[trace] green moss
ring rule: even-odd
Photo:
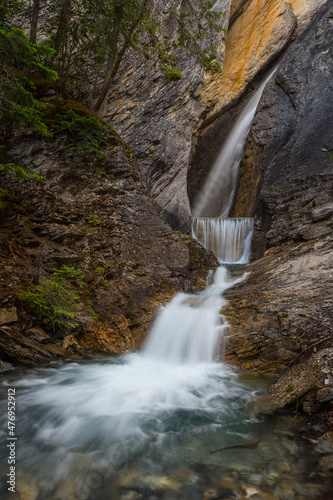
[[[23,180],[26,180],[30,178],[33,178],[41,180],[45,180],[45,177],[39,175],[27,167],[19,163],[14,159],[4,150],[3,146],[0,146],[0,172],[5,172],[13,176]]]
[[[144,271],[140,271],[133,269],[133,271],[132,271],[135,276],[139,277],[143,277],[147,275],[148,274]]]
[[[166,79],[168,82],[175,81],[182,79],[182,74],[179,70],[175,68],[170,66],[166,66],[165,69],[165,73]]]
[[[99,224],[103,224],[97,217],[96,215],[91,215],[93,216],[88,216],[84,217],[84,218],[88,224],[95,226]]]
[[[108,174],[103,170],[99,168],[95,167],[94,168],[94,172],[97,176],[98,175],[102,176],[108,179],[113,179],[114,177],[114,175],[110,174]]]

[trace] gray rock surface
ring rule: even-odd
[[[333,349],[323,349],[304,362],[294,366],[283,375],[270,388],[258,402],[258,410],[262,412],[272,411],[283,407],[292,404],[300,406],[307,400],[306,396],[311,390],[311,397],[324,387],[329,385],[333,387]]]
[[[226,312],[232,325],[234,337],[230,338],[227,354],[244,367],[278,375],[284,370],[314,354],[318,350],[333,345],[332,299],[333,295],[333,242],[332,238],[333,148],[333,45],[333,4],[329,2],[324,5],[304,32],[291,46],[279,65],[276,76],[267,86],[251,129],[243,161],[238,194],[234,210],[234,216],[256,216],[255,256],[265,255],[250,266],[252,272],[246,281],[228,292],[229,303]],[[331,397],[326,393],[325,400]]]
[[[45,138],[23,133],[11,138],[7,145],[9,153],[14,160],[43,176],[45,180],[30,179],[22,181],[5,171],[0,172],[2,188],[8,191],[8,200],[0,222],[0,301],[3,307],[0,312],[0,323],[10,323],[10,327],[3,327],[0,337],[0,359],[6,362],[45,363],[57,358],[75,356],[85,352],[124,352],[139,346],[159,305],[169,299],[176,291],[195,289],[205,286],[205,278],[209,268],[215,265],[216,259],[197,243],[183,234],[177,233],[158,217],[153,201],[142,181],[132,149],[110,128],[107,144],[103,150],[105,157],[97,161],[101,174],[96,173],[90,159],[77,152],[71,157],[64,154],[64,144],[52,138]],[[82,319],[85,326],[68,337],[68,329],[54,329],[24,302],[24,290],[35,290],[39,280],[50,280],[54,269],[64,265],[82,269],[85,286],[76,289],[84,306]]]
[[[155,201],[162,208],[162,218],[168,222],[175,228],[187,231],[189,226],[190,210],[187,193],[186,179],[193,134],[204,119],[209,107],[215,105],[216,95],[209,105],[200,101],[200,94],[207,78],[201,67],[187,54],[179,54],[178,66],[184,77],[180,81],[168,83],[159,68],[150,61],[143,62],[137,58],[133,59],[129,58],[119,77],[119,83],[115,85],[104,111],[104,116],[133,149],[139,160],[141,173],[146,184]],[[222,22],[225,29],[228,25],[230,0],[219,0],[215,5],[226,14]],[[215,42],[219,47],[219,60],[223,62],[225,33],[215,35]],[[156,0],[156,10],[164,15],[165,7],[162,0]],[[175,36],[174,29],[170,28],[170,19],[164,21],[168,28],[171,39]],[[177,0],[175,4],[182,4]]]

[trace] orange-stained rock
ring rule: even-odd
[[[125,352],[131,350],[133,346],[133,341],[129,326],[128,320],[123,315],[116,315],[112,317],[112,326],[106,324],[101,322],[95,323],[91,326],[87,327],[86,332],[80,336],[80,346],[86,349],[94,352],[117,353]]]
[[[246,87],[263,68],[280,53],[292,38],[296,28],[296,35],[300,34],[320,8],[328,0],[291,0],[287,2],[280,0],[233,0],[231,5],[229,30],[225,46],[225,55],[223,73],[218,75],[208,76],[201,95],[201,104],[209,109],[208,119],[220,112],[241,96]]]
[[[292,11],[291,7],[281,0],[252,0],[243,5],[244,12],[236,19],[230,27],[226,42],[224,67],[222,75],[216,75],[209,78],[202,93],[201,100],[207,104],[216,100],[216,94],[220,94],[220,99],[210,112],[208,118],[213,116],[242,95],[247,85],[266,64],[281,52],[290,39],[296,26],[296,18]]]

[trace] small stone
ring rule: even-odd
[[[20,496],[20,500],[36,500],[39,495],[39,489],[36,483],[33,478],[24,474],[20,473],[17,477],[17,492],[18,492]]]
[[[289,474],[291,471],[290,464],[289,466],[288,462],[283,462],[281,465],[282,472],[287,473]]]
[[[329,470],[333,469],[333,455],[329,455],[321,458],[319,462],[319,466],[320,470]]]
[[[280,496],[281,500],[293,500],[295,497],[295,493],[291,491],[286,491],[288,492],[282,492]]]
[[[319,438],[318,443],[315,447],[315,450],[320,453],[333,453],[333,431],[331,431],[324,434],[324,435]]]
[[[330,401],[333,399],[333,386],[329,386],[331,387],[326,387],[322,389],[321,389],[317,392],[316,399],[318,402],[322,403]]]
[[[174,481],[166,476],[142,475],[142,473],[138,471],[132,471],[127,474],[121,478],[119,482],[119,486],[123,488],[148,488],[154,491],[160,491],[175,490],[179,488],[180,484],[176,480]]]
[[[259,493],[260,492],[256,489],[252,487],[248,487],[250,488],[246,488],[245,491],[248,499],[249,498],[250,498]]]
[[[251,500],[276,500],[276,496],[272,494],[260,491],[259,493],[251,496]]]
[[[249,483],[256,486],[261,486],[259,485],[263,482],[262,480],[262,476],[258,474],[251,474],[248,478],[247,480],[248,482]]]
[[[12,306],[14,307],[6,308],[1,308],[0,311],[0,325],[3,325],[13,323],[17,321],[18,320],[17,311],[16,307]]]
[[[241,495],[242,491],[240,487],[233,481],[230,478],[226,479],[220,480],[218,484],[219,488],[223,489],[227,489],[236,493],[239,495]]]

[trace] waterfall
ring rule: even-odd
[[[192,236],[196,238],[204,247],[213,251],[220,263],[231,263],[244,264],[249,262],[251,246],[251,239],[253,231],[253,218],[239,218],[235,219],[219,218],[193,218],[192,225]]]
[[[147,358],[155,359],[168,364],[207,363],[213,362],[217,354],[219,339],[223,338],[223,334],[228,326],[226,320],[219,314],[224,302],[222,295],[225,290],[235,284],[235,280],[230,280],[229,274],[226,268],[221,267],[216,270],[212,283],[204,291],[197,295],[190,295],[182,293],[177,294],[160,312],[153,326],[144,346],[142,355]]]
[[[237,183],[240,162],[243,155],[243,148],[257,107],[266,84],[273,75],[276,69],[273,70],[258,89],[254,92],[249,101],[240,115],[227,138],[212,168],[204,185],[194,202],[192,213],[194,217],[228,217],[233,201]]]

